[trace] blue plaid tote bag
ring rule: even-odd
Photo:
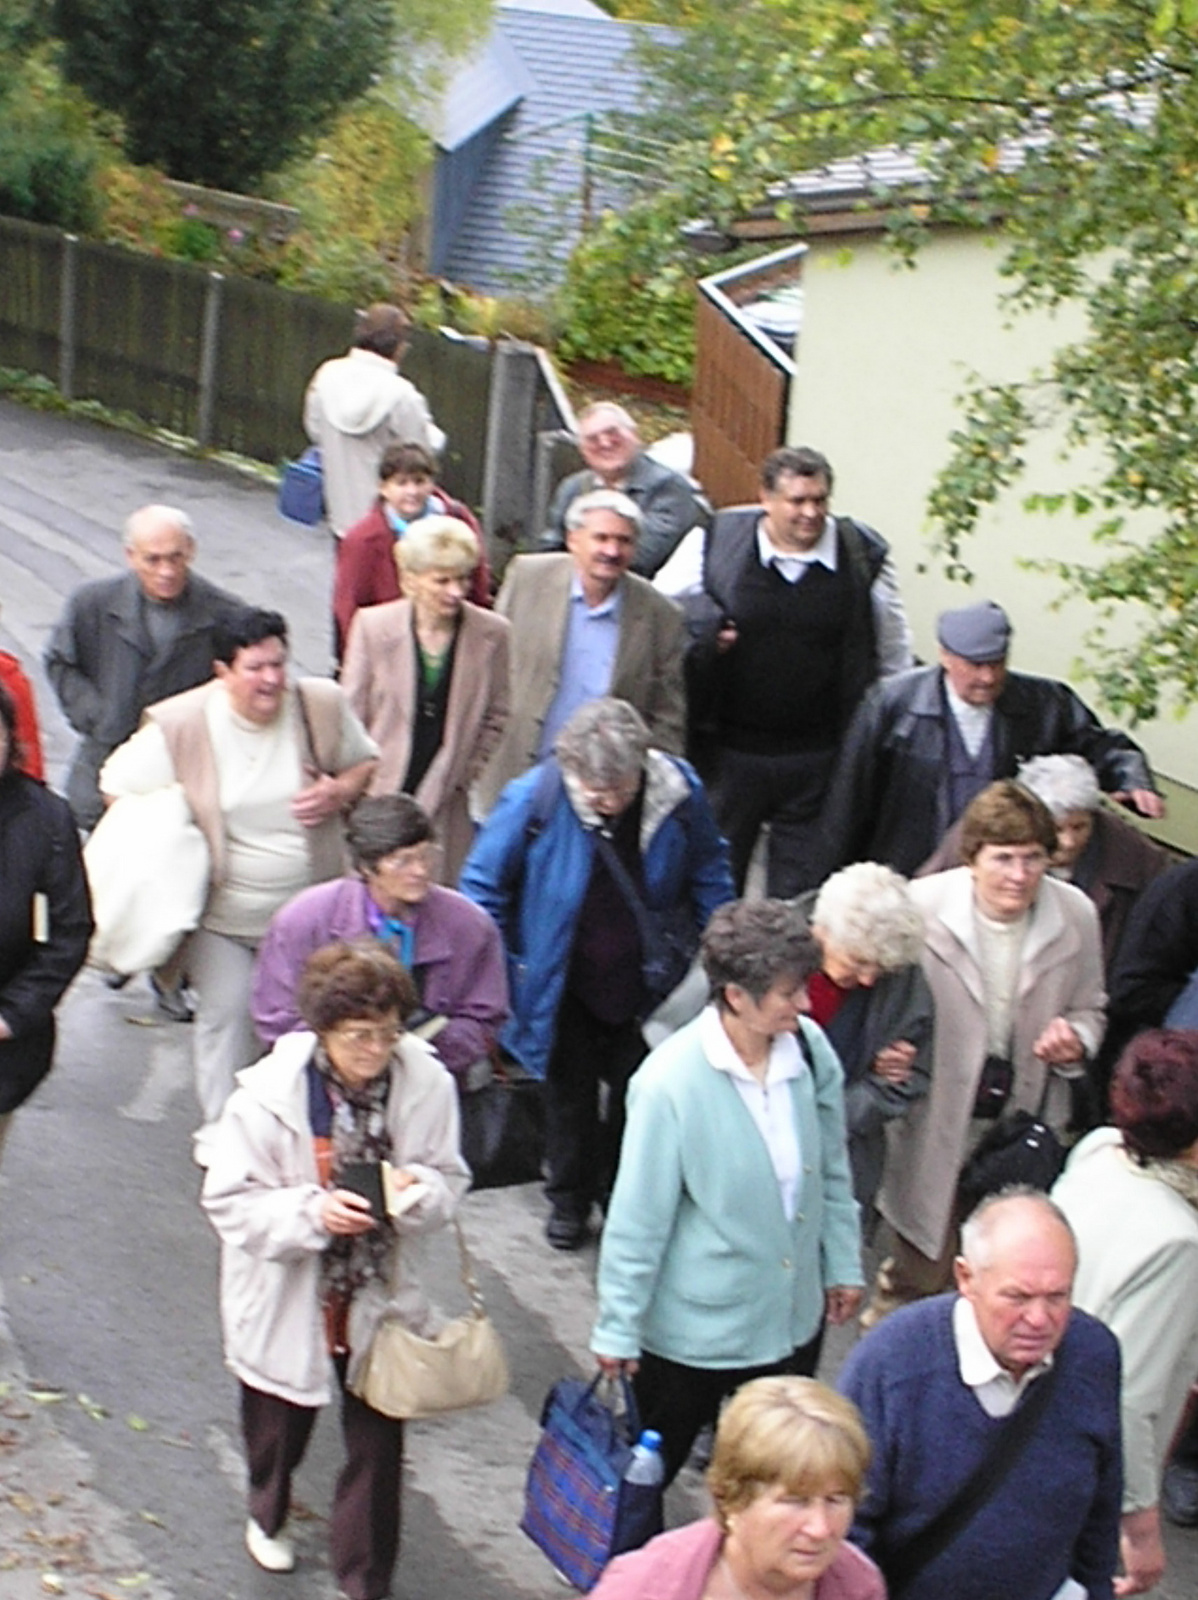
[[[550,1389],[542,1413],[542,1433],[529,1468],[521,1527],[569,1581],[584,1592],[592,1588],[611,1557],[640,1546],[662,1530],[662,1488],[622,1482],[640,1431],[636,1402],[627,1379],[621,1381],[624,1409],[619,1416],[599,1393],[600,1377],[588,1383],[578,1379],[563,1379]]]

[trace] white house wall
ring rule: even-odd
[[[948,436],[960,418],[953,402],[975,370],[997,381],[1026,377],[1054,344],[1076,335],[1083,325],[1080,311],[1007,317],[997,304],[1003,288],[997,247],[987,236],[958,233],[934,239],[909,271],[876,239],[812,240],[804,271],[805,308],[788,427],[790,442],[812,444],[827,454],[836,472],[835,506],[877,526],[894,548],[920,656],[934,659],[934,616],[946,606],[990,596],[1006,606],[1015,627],[1013,662],[1025,670],[1067,679],[1094,705],[1097,690],[1077,671],[1088,608],[1077,600],[1051,611],[1060,589],[1052,578],[1022,570],[1019,559],[1047,556],[1084,560],[1095,554],[1085,526],[1070,517],[1035,515],[1022,510],[1021,498],[1031,490],[1058,491],[1081,477],[1077,459],[1063,465],[1059,430],[1037,440],[1028,453],[1029,471],[985,517],[965,553],[977,576],[972,588],[948,582],[933,562],[927,537],[926,497],[948,455]],[[1161,775],[1198,790],[1198,716],[1166,716],[1135,731]],[[1198,850],[1198,796],[1178,795],[1176,809],[1186,842]]]

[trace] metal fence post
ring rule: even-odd
[[[59,387],[62,397],[67,400],[73,399],[75,363],[77,254],[78,236],[65,232],[62,236],[62,255],[60,285],[59,326]]]
[[[222,289],[224,278],[220,272],[213,271],[208,274],[203,316],[198,383],[199,389],[196,428],[196,441],[204,449],[212,444],[216,400],[217,370]]]

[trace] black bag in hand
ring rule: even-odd
[[[473,1175],[473,1190],[518,1185],[537,1181],[542,1177],[545,1137],[544,1083],[527,1075],[514,1061],[496,1061],[493,1078],[480,1088],[463,1092],[460,1097],[461,1152]]]

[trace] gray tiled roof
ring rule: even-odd
[[[567,256],[580,231],[588,115],[629,108],[637,75],[633,41],[647,25],[620,23],[584,0],[510,0],[496,9],[493,36],[505,42],[528,78],[477,179],[470,204],[441,269],[447,277],[493,294],[556,283]],[[491,103],[501,109],[505,90],[493,76],[489,79]],[[450,149],[451,119],[446,119],[444,148]],[[450,86],[448,99],[455,102],[456,82]],[[452,127],[465,127],[469,119],[462,117]],[[596,203],[613,198],[599,191]],[[462,70],[476,71],[477,58]],[[472,133],[482,124],[474,118]]]

